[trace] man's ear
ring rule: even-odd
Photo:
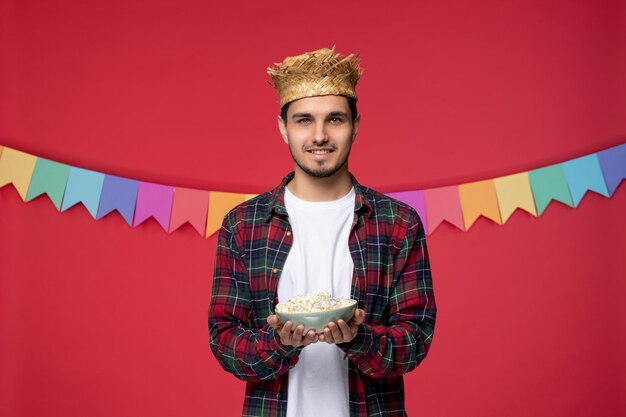
[[[285,143],[288,143],[288,139],[287,135],[286,124],[285,122],[280,115],[277,117],[279,132],[280,130],[281,136],[282,136]]]
[[[352,141],[354,142],[356,135],[357,135],[360,123],[360,119],[361,115],[359,113],[354,120],[353,122],[353,126]]]

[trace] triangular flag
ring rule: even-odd
[[[31,180],[37,157],[20,151],[5,147],[0,158],[0,188],[8,184],[12,184],[18,192],[22,200],[26,201],[29,185]]]
[[[27,195],[26,201],[29,201],[43,194],[47,194],[58,210],[60,210],[66,185],[70,170],[70,166],[46,159],[42,158],[37,158]]]
[[[99,219],[116,209],[119,212],[129,225],[132,225],[133,218],[136,202],[139,183],[138,181],[110,175],[105,175],[97,215],[97,219]]]
[[[596,154],[592,154],[567,161],[562,164],[564,171],[570,190],[574,206],[577,206],[587,191],[594,191],[609,198],[609,193],[606,187],[599,162]]]
[[[105,176],[104,174],[75,167],[71,167],[63,200],[62,211],[66,210],[80,202],[84,205],[93,217],[96,218]]]
[[[445,220],[461,230],[465,230],[463,220],[463,214],[461,208],[459,196],[458,186],[454,185],[452,186],[440,187],[431,189],[423,190],[425,204],[425,208],[427,215],[427,229],[431,235],[439,225]]]
[[[503,223],[507,221],[514,211],[518,208],[520,208],[535,216],[537,216],[534,200],[529,179],[528,172],[524,172],[493,179]]]
[[[573,207],[573,204],[566,178],[561,164],[556,164],[550,166],[530,171],[528,173],[538,215],[541,215],[549,203],[553,199]]]
[[[207,214],[208,210],[209,195],[208,191],[194,189],[182,188],[178,187],[174,189],[174,193],[169,231],[171,233],[188,221],[198,232],[202,237],[206,229]]]
[[[221,228],[224,216],[233,208],[246,200],[246,194],[222,192],[215,192],[211,191],[209,199],[209,207],[207,217],[207,222],[206,237],[210,236]]]
[[[467,231],[479,217],[481,215],[499,224],[502,224],[495,187],[493,180],[489,179],[480,181],[462,184],[459,185],[459,192],[465,227]]]
[[[426,236],[429,234],[428,229],[426,214],[426,209],[424,195],[423,191],[419,190],[414,191],[399,192],[389,193],[385,194],[392,198],[396,199],[405,203],[414,208],[417,212],[420,218],[424,228]]]
[[[622,180],[626,178],[626,143],[621,145],[613,147],[598,153],[598,157],[601,167],[606,185],[610,195],[612,195]]]
[[[167,233],[169,227],[173,196],[173,187],[154,183],[140,182],[137,197],[133,227],[137,226],[146,220],[150,217],[154,217]]]

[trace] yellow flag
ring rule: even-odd
[[[468,183],[459,185],[459,193],[462,211],[466,230],[468,230],[477,219],[481,215],[499,224],[502,224],[495,187],[492,179]]]
[[[503,221],[505,223],[516,209],[520,208],[537,217],[534,199],[530,184],[528,172],[524,172],[494,179],[495,186],[499,205]]]
[[[224,216],[233,208],[246,200],[246,194],[219,192],[215,192],[211,191],[209,195],[209,203],[207,219],[206,237],[210,236],[221,228]]]
[[[0,187],[7,185],[12,183],[23,200],[25,201],[35,165],[37,157],[20,151],[5,147],[0,156]]]

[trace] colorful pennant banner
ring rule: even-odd
[[[209,237],[219,230],[224,216],[231,208],[257,195],[191,189],[139,181],[91,171],[42,158],[0,145],[0,188],[11,183],[26,203],[43,194],[47,195],[59,211],[64,211],[80,202],[96,220],[116,210],[130,226],[137,227],[152,216],[166,232],[171,233],[188,222],[201,236]],[[588,190],[610,198],[626,175],[626,143],[602,151],[545,167],[501,177],[460,184],[421,190],[388,193],[387,195],[409,204],[419,213],[427,234],[432,234],[441,223],[445,221],[465,232],[482,216],[498,224],[504,224],[518,208],[536,217],[542,214],[551,201],[555,200],[572,207],[577,207]]]

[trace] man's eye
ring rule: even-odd
[[[342,123],[343,120],[340,118],[331,118],[330,121],[335,124]]]
[[[308,119],[299,119],[298,118],[297,123],[302,124],[307,124],[311,121]]]

